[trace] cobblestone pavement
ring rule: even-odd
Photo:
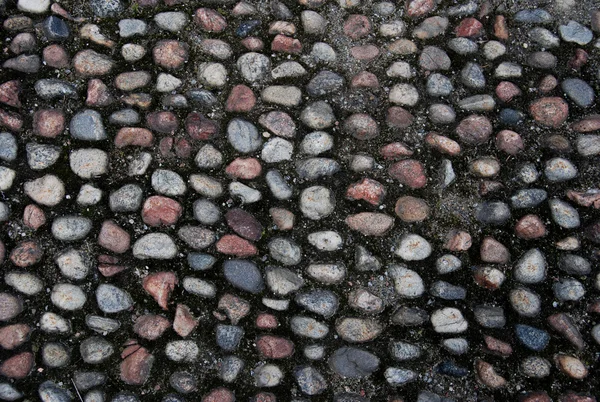
[[[0,65],[0,400],[218,402],[240,401],[435,402],[466,401],[593,402],[599,394],[600,322],[600,116],[595,97],[600,84],[600,4],[594,1],[380,0],[62,0],[0,0],[2,52]]]

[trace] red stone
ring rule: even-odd
[[[174,40],[162,40],[157,43],[153,49],[153,57],[154,61],[158,66],[173,70],[181,68],[188,59],[189,55],[189,47],[185,42],[181,42]]]
[[[168,310],[168,303],[171,292],[174,290],[175,286],[178,282],[177,276],[172,272],[159,272],[157,273],[150,274],[143,279],[142,283],[143,287],[157,302],[162,309]]]
[[[221,32],[226,29],[227,23],[224,17],[215,10],[208,8],[201,8],[195,11],[194,19],[195,23],[199,25],[201,29],[207,32]]]
[[[256,97],[251,89],[245,85],[235,85],[232,89],[226,102],[226,111],[231,112],[249,112],[255,106],[256,102]]]
[[[472,240],[471,235],[467,232],[460,230],[450,230],[446,236],[445,241],[444,248],[448,250],[457,252],[469,250],[472,245]]]
[[[173,328],[176,333],[182,337],[186,337],[192,333],[198,325],[198,320],[192,314],[189,307],[183,304],[178,304],[176,308],[175,319],[174,317]]]
[[[522,93],[520,89],[516,85],[511,82],[507,81],[502,81],[497,85],[495,92],[499,99],[506,103],[510,102],[516,97],[520,96]]]
[[[414,189],[422,188],[426,185],[427,179],[423,165],[418,160],[408,159],[397,162],[388,169],[390,176],[397,180],[402,184]]]
[[[532,103],[530,107],[530,113],[537,122],[545,126],[557,128],[565,122],[568,116],[569,110],[567,102],[563,99],[559,97],[546,97],[537,100]]]
[[[366,71],[362,71],[352,77],[351,84],[351,88],[379,88],[379,83],[378,79],[376,75],[370,72]]]
[[[70,58],[66,50],[61,45],[53,44],[48,46],[43,49],[43,60],[49,67],[56,68],[60,69],[69,67],[70,63]]]
[[[13,356],[5,360],[0,367],[0,374],[6,377],[13,379],[22,379],[26,377],[32,369],[34,365],[34,355],[30,352],[24,352]]]
[[[239,235],[251,241],[258,241],[262,237],[263,227],[257,219],[251,214],[239,208],[229,209],[225,216],[226,221],[230,228],[234,230]]]
[[[456,35],[460,37],[477,37],[481,35],[483,27],[483,24],[478,20],[474,18],[470,17],[471,18],[466,18],[462,20],[456,29]]]
[[[425,15],[432,11],[436,7],[436,2],[433,0],[412,0],[407,3],[407,13],[409,17],[414,18],[420,17]]]
[[[18,132],[22,130],[24,122],[22,117],[19,113],[10,112],[0,109],[0,127],[4,127],[12,131]]]
[[[245,180],[251,180],[257,178],[262,173],[262,168],[260,162],[255,158],[246,158],[238,157],[231,162],[226,168],[225,171],[227,175],[233,178]]]
[[[179,121],[177,117],[173,112],[168,111],[152,112],[146,116],[146,122],[148,127],[152,130],[160,133],[167,134],[174,134],[177,130],[179,126]]]
[[[571,69],[575,70],[579,70],[588,62],[589,58],[589,54],[584,50],[580,48],[577,48],[573,57],[569,62],[568,65]]]
[[[92,107],[104,107],[108,106],[114,102],[114,98],[109,92],[108,87],[99,79],[91,79],[88,83],[86,105]]]
[[[233,393],[229,389],[222,387],[213,390],[202,398],[202,402],[235,402],[235,397]]]
[[[10,255],[10,258],[13,264],[17,266],[22,268],[30,266],[35,264],[41,261],[43,254],[43,250],[37,242],[29,240],[27,240],[18,244],[12,251]]]
[[[363,60],[370,61],[378,57],[380,53],[379,47],[370,44],[368,45],[355,46],[350,49],[350,53],[352,57],[358,60]]]
[[[6,253],[6,248],[3,242],[0,239],[0,267],[4,262],[4,261]]]
[[[216,121],[207,118],[203,115],[199,113],[195,112],[191,112],[186,118],[185,123],[186,132],[192,139],[197,140],[208,140],[213,138],[217,135],[219,131],[219,127]]]
[[[302,44],[299,40],[279,34],[280,35],[276,35],[271,44],[271,51],[278,52],[294,54],[298,54],[302,52]]]
[[[51,138],[55,138],[63,132],[65,127],[65,116],[62,110],[54,109],[42,109],[35,112],[33,116],[33,130],[34,134],[44,137]]]
[[[291,357],[294,351],[294,343],[287,339],[280,337],[268,335],[263,335],[258,338],[256,342],[256,347],[262,358],[273,359],[281,359]]]
[[[23,223],[28,227],[35,230],[42,226],[46,223],[46,218],[45,214],[41,208],[34,204],[30,204],[25,207],[23,214]]]
[[[260,38],[256,37],[247,37],[242,40],[241,43],[244,47],[250,51],[254,51],[259,52],[263,50],[264,48],[264,43]]]
[[[21,91],[21,83],[17,80],[12,80],[4,83],[0,85],[0,102],[1,102],[14,107],[19,108],[21,107],[21,103],[19,99],[19,95]]]
[[[365,178],[360,181],[350,185],[346,192],[346,198],[353,200],[363,200],[373,205],[378,206],[383,202],[386,192],[384,185],[377,181],[369,178]]]
[[[147,349],[139,345],[135,344],[130,346],[129,346],[122,352],[121,357],[123,360],[120,365],[120,377],[122,381],[129,385],[143,385],[149,377],[152,366],[155,359],[154,356],[149,353]]]
[[[258,251],[255,245],[247,240],[235,235],[228,234],[223,236],[219,240],[216,244],[216,248],[218,252],[228,255],[233,255],[239,257],[247,257],[256,255]]]
[[[517,236],[523,239],[528,240],[536,239],[542,237],[546,235],[546,229],[544,224],[540,218],[536,215],[531,214],[523,217],[519,220],[515,226],[515,232]]]
[[[114,143],[117,148],[122,148],[128,146],[133,146],[148,147],[152,146],[153,140],[153,135],[151,131],[147,129],[138,127],[124,127],[119,130],[115,138]]]
[[[256,327],[262,329],[272,329],[277,328],[279,324],[277,319],[274,315],[265,313],[262,313],[257,316],[256,321]]]
[[[103,222],[103,223],[98,236],[98,244],[103,247],[115,253],[124,253],[130,248],[130,234],[112,221],[108,220]]]
[[[428,134],[425,138],[425,142],[430,146],[439,152],[452,156],[460,155],[461,150],[460,145],[455,141],[445,136],[440,135],[434,132]]]
[[[133,327],[134,332],[141,337],[148,340],[155,340],[161,337],[163,334],[171,325],[170,321],[166,318],[162,316],[158,315],[150,314],[146,314],[141,316],[137,318]]]
[[[371,25],[369,19],[365,15],[355,14],[351,14],[346,20],[343,27],[343,31],[345,35],[354,40],[362,38],[368,35],[371,31]]]
[[[26,342],[29,338],[31,332],[31,328],[25,324],[15,324],[0,328],[0,347],[7,350],[11,350],[16,348]]]
[[[506,22],[506,18],[502,15],[497,15],[495,19],[494,26],[494,36],[499,39],[502,40],[508,40],[509,36],[509,32],[508,27]]]
[[[182,214],[183,209],[180,203],[170,198],[162,196],[150,196],[144,203],[142,210],[142,218],[145,223],[151,226],[167,226],[175,224]]]
[[[272,393],[265,392],[261,392],[257,394],[251,399],[251,402],[275,402],[277,401],[276,396]]]
[[[394,142],[383,146],[380,150],[380,154],[386,159],[398,159],[409,156],[413,156],[413,151],[405,144],[401,142]]]

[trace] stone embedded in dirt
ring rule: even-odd
[[[352,115],[345,120],[343,124],[344,131],[359,140],[371,140],[379,135],[379,127],[373,118],[367,114],[360,113]]]
[[[150,340],[155,340],[159,338],[171,325],[170,321],[164,317],[157,315],[147,314],[137,318],[133,327],[133,331],[142,338]]]
[[[546,98],[541,98],[535,101],[531,104],[529,109],[532,116],[536,121],[545,126],[556,128],[562,125],[566,120],[569,114],[569,108],[567,102],[563,99],[559,97],[544,97]]]
[[[231,209],[224,215],[227,223],[235,232],[249,240],[254,241],[258,241],[262,237],[263,227],[257,219],[252,214],[240,209]]]
[[[256,344],[256,348],[263,358],[272,359],[282,359],[290,357],[294,352],[294,343],[288,339],[269,335],[263,335],[258,337]]]
[[[161,40],[153,47],[152,52],[154,62],[159,66],[171,70],[175,70],[179,69],[187,62],[189,55],[189,44],[175,40]]]
[[[33,200],[39,204],[47,206],[55,206],[61,202],[65,195],[65,188],[63,182],[57,177],[53,175],[46,175],[31,181],[25,182],[24,187],[24,192]]]
[[[159,272],[157,273],[151,274],[145,277],[142,282],[143,288],[156,300],[160,307],[167,311],[168,305],[170,295],[178,281],[177,276],[172,272]]]
[[[107,284],[100,284],[96,290],[96,298],[99,309],[106,313],[116,313],[127,310],[133,305],[133,300],[128,292],[113,285]]]
[[[72,63],[75,71],[85,77],[96,76],[102,76],[110,73],[114,66],[114,61],[109,57],[103,54],[97,53],[95,50],[87,49],[77,53],[73,58]]]
[[[345,221],[348,226],[353,230],[359,231],[361,233],[366,236],[382,236],[386,233],[393,227],[394,221],[393,217],[385,214],[369,212],[363,212],[358,214],[348,216]]]
[[[497,373],[494,367],[490,364],[486,362],[478,359],[475,363],[476,370],[478,379],[485,385],[490,388],[495,389],[500,388],[506,386],[507,382],[504,378]]]
[[[148,380],[155,358],[147,349],[137,344],[133,340],[132,344],[126,347],[121,354],[122,361],[120,365],[120,379],[128,385],[143,385]]]
[[[480,145],[486,142],[492,133],[492,125],[487,117],[479,115],[470,115],[461,121],[456,128],[456,132],[460,140],[468,145]]]
[[[133,252],[134,257],[140,259],[171,259],[175,257],[177,253],[177,247],[172,239],[169,235],[162,233],[150,233],[140,238],[134,243]]]
[[[377,356],[365,350],[352,347],[342,347],[333,352],[328,361],[330,368],[338,374],[347,378],[360,378],[369,376],[379,368],[380,360]]]
[[[177,334],[183,337],[187,337],[195,330],[199,323],[198,319],[194,317],[189,307],[183,304],[178,304],[176,308],[175,317],[173,323],[173,328]]]
[[[264,287],[264,284],[261,272],[255,264],[250,261],[244,260],[228,260],[223,265],[223,270],[225,277],[233,286],[251,293],[258,293],[262,291]]]
[[[30,266],[35,264],[41,261],[44,252],[42,247],[35,241],[23,241],[16,246],[11,252],[9,257],[12,263],[17,266],[22,268]]]
[[[11,357],[5,360],[0,366],[0,374],[8,378],[15,379],[22,379],[26,377],[34,367],[35,362],[33,353],[29,352],[22,352]]]
[[[181,216],[184,208],[176,201],[170,198],[161,196],[152,196],[147,198],[142,207],[142,218],[144,222],[150,226],[167,226],[174,225]]]
[[[589,372],[587,368],[582,361],[575,357],[564,354],[559,354],[554,357],[557,368],[562,372],[570,377],[574,379],[580,380],[586,378]]]
[[[425,168],[419,161],[412,159],[407,159],[395,163],[388,169],[389,175],[402,184],[414,189],[418,189],[424,187],[427,182],[427,178]]]
[[[58,283],[53,288],[50,297],[53,304],[58,308],[69,311],[76,311],[81,309],[87,301],[87,296],[81,287],[66,283]]]
[[[31,332],[31,328],[25,324],[13,324],[15,325],[10,325],[0,328],[0,346],[7,350],[12,350],[18,347],[24,343],[28,340]]]
[[[431,317],[431,322],[434,328],[437,333],[460,333],[466,331],[468,324],[459,309],[447,307],[434,312]]]
[[[236,235],[228,234],[223,236],[217,241],[216,246],[217,251],[224,254],[229,255],[233,255],[239,257],[247,257],[256,255],[258,251],[255,245],[247,240]]]
[[[542,220],[536,215],[531,214],[525,216],[518,221],[515,226],[515,232],[518,237],[528,240],[537,239],[546,235],[546,228]]]
[[[376,206],[381,204],[386,193],[385,187],[378,181],[369,178],[365,178],[361,181],[350,185],[346,192],[346,198],[353,200],[364,200],[371,204]]]
[[[70,242],[71,241],[78,241],[83,239],[88,235],[92,228],[92,221],[88,218],[81,216],[72,215],[68,216],[63,216],[55,219],[52,224],[51,230],[52,234],[57,240]]]

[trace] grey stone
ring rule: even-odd
[[[127,184],[110,194],[109,199],[109,203],[110,209],[114,212],[134,212],[140,209],[143,196],[143,191],[139,185],[135,184]]]
[[[261,272],[253,262],[245,260],[228,260],[223,265],[223,269],[225,277],[233,286],[251,293],[260,293],[264,288],[264,284]]]
[[[7,132],[2,132],[0,135],[0,159],[4,161],[10,162],[16,159],[17,155],[18,147],[16,139],[13,135]]]
[[[135,258],[140,259],[154,259],[165,260],[174,258],[177,254],[177,247],[171,237],[164,233],[150,233],[141,237],[134,243],[132,251]]]
[[[227,135],[230,143],[238,152],[245,153],[255,152],[262,144],[262,140],[256,127],[251,123],[245,120],[237,118],[233,118],[229,123],[227,129]]]
[[[581,46],[583,46],[587,44],[593,40],[593,35],[592,31],[583,25],[575,21],[571,20],[565,25],[559,25],[559,32],[562,39],[567,42],[575,43]]]
[[[42,170],[52,166],[58,161],[61,153],[61,147],[47,144],[40,144],[32,142],[26,143],[27,160],[29,167],[33,170]],[[0,151],[2,148],[2,140],[0,137]],[[16,143],[15,145],[15,152],[16,150]]]
[[[38,388],[38,394],[42,402],[71,402],[73,399],[71,392],[64,388],[49,380],[42,383]]]
[[[299,387],[302,392],[308,395],[317,395],[323,393],[327,387],[327,382],[323,376],[319,371],[312,367],[308,366],[301,366],[294,369],[294,376]]]
[[[57,240],[64,241],[76,241],[81,240],[86,237],[92,228],[92,221],[85,217],[72,215],[70,216],[65,216],[54,219],[51,229],[52,234]]]
[[[52,78],[47,79],[41,79],[35,82],[34,88],[38,96],[46,100],[51,100],[57,98],[77,98],[77,91],[76,86],[72,84],[63,80]]]
[[[321,315],[326,318],[330,318],[336,313],[339,303],[338,298],[332,291],[321,289],[317,289],[311,291],[298,294],[295,298],[297,304],[308,311]]]
[[[133,300],[128,292],[111,284],[100,284],[96,290],[96,300],[101,311],[105,313],[118,313],[130,309],[133,305]]]
[[[562,81],[561,86],[563,90],[572,101],[579,107],[586,108],[590,106],[594,103],[595,99],[594,89],[586,82],[580,79],[576,78],[569,78]]]
[[[228,352],[234,351],[238,348],[241,341],[244,335],[244,331],[240,326],[218,324],[216,328],[216,342],[219,347],[224,350]]]
[[[287,238],[275,237],[269,242],[268,246],[271,257],[285,265],[296,265],[300,263],[302,256],[302,250],[299,245],[292,240]]]
[[[360,378],[369,376],[379,368],[380,361],[378,357],[368,351],[352,347],[343,347],[336,350],[329,359],[329,364],[332,370],[343,377],[350,378]]]
[[[84,362],[90,364],[99,364],[105,361],[113,354],[115,350],[112,344],[102,337],[94,336],[82,341],[79,348],[81,356]]]

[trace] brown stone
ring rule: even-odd
[[[519,396],[518,402],[552,402],[552,400],[549,396],[545,391],[537,391],[535,392],[530,392],[524,395]]]
[[[425,142],[430,146],[439,152],[452,156],[460,155],[461,150],[460,145],[455,141],[445,136],[440,135],[437,133],[433,132],[428,134],[425,138]]]
[[[483,25],[480,21],[475,18],[470,17],[463,19],[457,27],[455,32],[458,37],[466,37],[471,38],[480,36],[482,32]]]
[[[169,320],[163,316],[151,314],[147,314],[141,316],[137,318],[133,327],[133,331],[138,335],[143,338],[149,340],[155,340],[162,336],[167,329],[171,327],[171,324]]]
[[[561,354],[555,355],[555,362],[558,369],[565,374],[574,379],[580,380],[586,378],[589,372],[587,368],[582,361],[575,357],[567,355]]]
[[[370,44],[366,45],[355,46],[350,49],[350,53],[353,58],[360,60],[370,61],[378,57],[380,53],[379,48],[374,45]]]
[[[572,391],[570,391],[560,396],[558,402],[597,402],[597,400],[594,396],[583,394],[578,394]]]
[[[4,83],[0,85],[0,102],[17,108],[21,108],[21,103],[19,99],[19,95],[21,91],[21,86],[20,81],[16,80],[12,80]]]
[[[176,274],[172,272],[158,272],[156,273],[150,274],[145,277],[142,282],[143,287],[146,291],[149,294],[154,298],[163,310],[168,310],[168,304],[170,295],[178,281]]]
[[[568,65],[571,69],[579,71],[588,61],[589,59],[589,54],[584,50],[580,48],[576,48],[574,56],[569,60]]]
[[[351,183],[346,192],[346,198],[353,200],[363,200],[375,206],[379,205],[382,203],[386,193],[385,187],[379,182],[373,179],[365,178],[360,181],[352,184]]]
[[[561,153],[568,153],[572,151],[571,145],[568,139],[560,134],[554,134],[547,137],[543,138],[542,145],[547,148],[554,152]]]
[[[193,316],[189,307],[183,304],[177,304],[175,316],[173,323],[173,328],[177,334],[182,337],[186,337],[190,335],[195,329],[198,326],[199,320]]]
[[[174,134],[178,130],[179,126],[179,121],[177,117],[173,112],[167,111],[160,111],[158,112],[149,113],[146,117],[146,122],[148,127],[152,130],[160,133],[167,134]]]
[[[423,188],[427,182],[427,178],[424,167],[419,161],[412,159],[408,159],[397,162],[391,166],[388,170],[389,175],[402,184],[414,189]]]
[[[230,228],[239,235],[251,241],[258,241],[262,237],[262,233],[264,229],[260,222],[251,214],[239,208],[235,208],[229,210],[225,215],[226,222]]]
[[[224,17],[215,10],[208,8],[201,8],[195,11],[194,20],[196,24],[198,24],[201,29],[207,32],[221,32],[226,29],[227,23]]]
[[[116,253],[124,253],[130,248],[130,234],[112,221],[108,220],[103,222],[103,223],[98,236],[98,244],[107,249]]]
[[[467,232],[460,230],[455,229],[448,232],[446,236],[445,241],[444,248],[448,250],[457,252],[469,250],[472,245],[472,240],[471,235]]]
[[[41,208],[34,204],[30,204],[25,207],[23,214],[23,223],[28,227],[34,230],[38,229],[46,223],[46,218],[45,214]]]
[[[233,178],[245,180],[251,180],[259,177],[262,171],[262,167],[258,159],[254,158],[248,158],[238,157],[231,162],[226,168],[225,171],[227,175]]]
[[[393,106],[387,109],[386,123],[389,127],[403,129],[410,127],[414,121],[414,116],[407,110],[399,106]]]
[[[24,122],[22,117],[19,113],[10,112],[0,109],[0,127],[4,127],[12,131],[18,132],[22,130]]]
[[[282,111],[272,111],[267,113],[263,114],[259,117],[259,123],[274,134],[281,137],[288,138],[294,138],[296,134],[296,125],[294,121],[290,115]]]
[[[270,208],[269,213],[274,223],[278,230],[292,230],[294,226],[295,220],[295,215],[291,211],[281,208]]]
[[[495,338],[488,335],[484,335],[484,340],[487,350],[493,353],[501,356],[506,357],[511,355],[513,351],[512,347],[507,343]]]
[[[250,51],[261,52],[264,48],[264,43],[260,38],[256,37],[247,37],[242,40],[241,43],[244,47]]]
[[[585,192],[579,192],[572,190],[567,190],[567,197],[576,203],[581,206],[588,207],[592,207],[597,209],[600,208],[600,192],[594,191],[589,190]]]
[[[33,130],[34,134],[44,137],[50,138],[54,138],[63,133],[65,126],[65,116],[62,110],[54,109],[42,109],[35,112],[33,116]]]
[[[376,75],[370,72],[366,71],[362,71],[352,77],[350,86],[353,88],[379,88],[379,83],[378,79]]]
[[[224,387],[220,387],[213,390],[202,398],[202,402],[235,402],[235,397],[232,391]]]
[[[400,159],[408,156],[412,156],[414,152],[405,144],[399,141],[388,144],[384,146],[380,149],[380,154],[386,159]]]
[[[346,20],[343,26],[343,31],[345,35],[352,39],[356,40],[364,37],[368,35],[371,31],[371,24],[368,18],[364,15],[356,14],[351,14]]]
[[[31,328],[25,324],[15,324],[0,328],[0,346],[4,349],[11,350],[16,348],[26,342],[29,338],[31,332]]]
[[[155,359],[154,356],[149,353],[147,349],[139,345],[135,344],[130,346],[129,346],[122,352],[121,357],[123,360],[120,365],[120,377],[122,381],[129,385],[143,385],[149,377],[152,366]]]
[[[511,102],[515,97],[521,96],[522,92],[514,83],[507,81],[502,81],[496,86],[495,92],[498,98],[504,102],[507,103]]]
[[[108,87],[99,79],[91,79],[88,83],[86,102],[86,105],[92,107],[104,107],[108,106],[114,102],[114,98],[109,92]]]
[[[388,232],[393,226],[394,222],[394,218],[386,214],[371,212],[362,212],[357,214],[348,216],[345,221],[349,228],[359,232],[366,236],[382,236]]]
[[[286,338],[268,335],[263,335],[258,338],[256,342],[256,347],[262,358],[271,359],[281,359],[291,357],[294,351],[294,343]]]
[[[31,266],[41,261],[43,254],[43,250],[39,244],[35,241],[30,240],[26,240],[18,244],[12,251],[10,255],[10,258],[13,264],[17,266],[22,268]]]
[[[533,102],[530,106],[530,112],[533,118],[539,123],[548,127],[557,128],[565,122],[569,113],[569,108],[567,102],[563,99],[559,97],[544,97],[546,98],[541,98]]]
[[[133,94],[128,94],[120,98],[125,105],[130,106],[136,107],[142,109],[148,109],[152,104],[152,96],[148,94],[144,93],[137,93]]]
[[[189,47],[187,43],[174,40],[160,40],[154,47],[152,51],[154,62],[159,66],[167,69],[174,70],[180,69],[187,61],[189,56]]]
[[[216,244],[216,248],[218,252],[228,255],[233,255],[239,257],[247,257],[256,255],[259,252],[255,245],[247,240],[235,235],[228,234],[220,238]]]
[[[425,200],[411,196],[403,196],[398,199],[395,205],[395,213],[403,222],[408,223],[420,222],[428,218],[430,209]]]
[[[43,49],[43,60],[49,67],[56,68],[60,69],[69,67],[70,63],[70,58],[66,50],[61,45],[53,44],[48,46]]]
[[[226,111],[231,112],[249,112],[255,106],[256,102],[256,97],[251,89],[245,85],[235,85],[232,89],[226,102]]]
[[[228,294],[224,294],[220,299],[218,303],[218,309],[224,311],[226,316],[231,321],[232,325],[237,325],[240,320],[248,315],[251,307],[249,302],[234,295]]]
[[[491,237],[485,237],[482,242],[480,249],[480,256],[481,260],[488,263],[492,263],[505,264],[510,261],[510,253],[508,249],[501,243]]]
[[[506,18],[502,15],[496,15],[494,23],[494,36],[499,39],[502,40],[508,40],[509,36],[509,32],[508,27],[506,22]]]
[[[524,149],[524,144],[521,136],[517,133],[513,131],[509,130],[501,130],[496,136],[496,145],[498,149],[510,155],[516,155]]]
[[[208,140],[213,138],[217,135],[219,131],[219,127],[216,121],[207,118],[203,115],[199,113],[195,112],[191,112],[186,118],[185,123],[186,132],[192,139],[197,140]]]
[[[580,120],[572,124],[571,125],[571,129],[577,132],[582,133],[587,133],[596,131],[600,129],[600,115],[597,114],[587,116]]]
[[[183,209],[180,203],[170,198],[162,196],[150,196],[144,203],[142,210],[142,218],[145,223],[151,226],[167,226],[175,224],[182,215]]]
[[[277,328],[279,324],[277,319],[274,315],[266,313],[262,313],[257,316],[255,323],[256,327],[260,329],[273,329]]]
[[[299,40],[279,34],[280,35],[276,35],[271,44],[271,51],[278,52],[294,54],[298,54],[302,52],[302,44]]]
[[[151,131],[147,129],[138,127],[124,127],[119,130],[115,138],[114,143],[117,148],[122,148],[128,146],[150,147],[153,143],[153,135]]]
[[[477,360],[475,364],[476,371],[478,379],[485,385],[493,389],[501,388],[505,386],[507,382],[503,377],[496,373],[494,367],[490,364],[486,362],[481,360]]]
[[[83,76],[100,76],[109,74],[114,66],[114,63],[112,59],[106,55],[94,51],[90,49],[86,49],[81,51],[80,51],[74,56],[72,61],[73,67],[77,73]]]
[[[479,115],[470,115],[462,120],[456,128],[456,132],[461,141],[469,145],[479,145],[485,143],[492,133],[492,125],[487,117]]]
[[[515,232],[517,236],[521,238],[526,240],[530,240],[537,239],[546,235],[546,229],[544,224],[540,218],[536,215],[531,214],[523,217],[519,220],[515,226]]]
[[[364,113],[355,113],[344,120],[343,127],[343,131],[355,138],[362,141],[371,140],[379,135],[379,128],[376,121],[369,115]]]
[[[554,90],[558,85],[558,80],[552,75],[548,75],[544,77],[543,77],[538,86],[538,90],[543,93],[548,93]]]
[[[579,350],[583,350],[586,345],[581,334],[574,321],[570,316],[564,313],[559,313],[551,315],[547,319],[548,323],[553,329],[570,342]]]
[[[24,352],[13,356],[5,360],[0,367],[0,374],[6,377],[13,379],[21,379],[25,378],[29,374],[32,369],[34,365],[34,357],[33,353],[29,352]]]

